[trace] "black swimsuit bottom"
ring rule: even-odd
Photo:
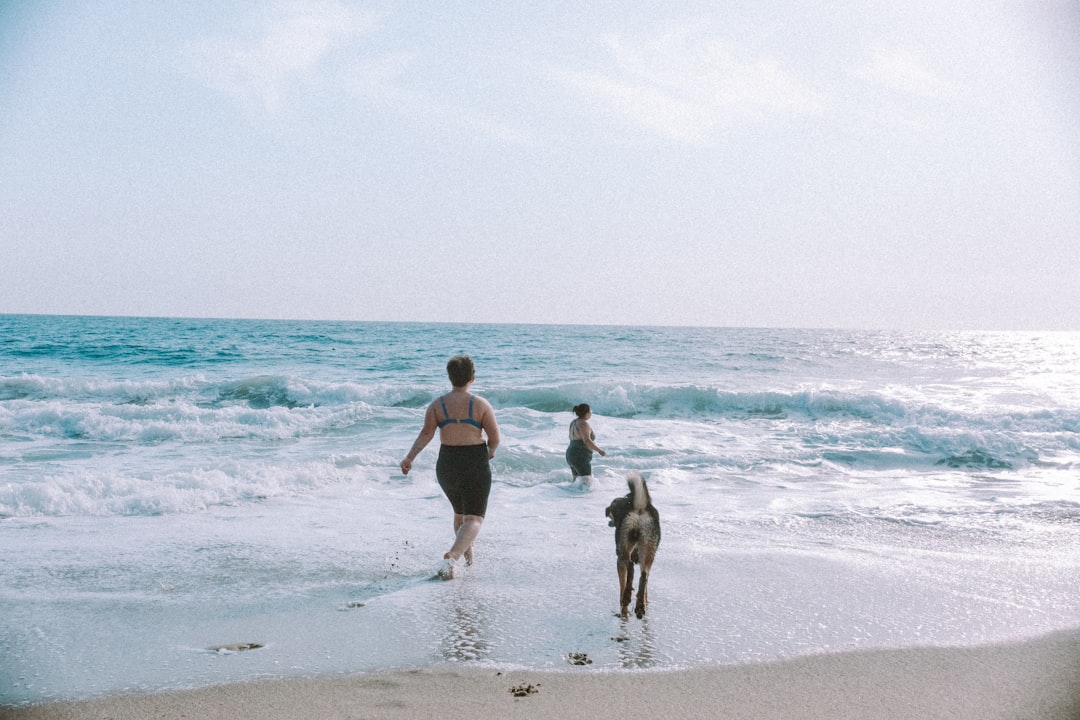
[[[456,446],[442,444],[440,449],[436,467],[436,475],[440,486],[452,504],[455,514],[485,516],[492,480],[488,454],[487,444]]]

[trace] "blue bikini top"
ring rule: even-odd
[[[444,417],[442,421],[437,422],[437,426],[441,428],[448,424],[453,423],[466,424],[471,425],[477,428],[482,428],[482,424],[473,418],[473,397],[470,393],[469,402],[468,418],[458,419],[454,418],[450,418],[447,409],[445,402],[445,396],[440,397],[440,401]]]

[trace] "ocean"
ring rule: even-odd
[[[0,706],[260,679],[415,668],[450,663],[587,672],[634,672],[753,662],[853,649],[968,645],[1020,639],[1080,625],[1080,333],[977,333],[164,319],[0,315]],[[426,404],[447,390],[446,360],[468,352],[478,365],[474,391],[493,403],[504,438],[493,463],[494,486],[474,565],[446,583],[432,577],[452,539],[451,511],[434,478],[435,442],[422,453],[406,478],[397,467],[419,430]],[[650,607],[644,620],[619,618],[613,535],[603,514],[632,469],[643,473],[661,517],[664,535],[650,581]],[[573,404],[589,402],[598,443],[608,455],[594,458],[595,485],[587,491],[573,485],[563,457]]]

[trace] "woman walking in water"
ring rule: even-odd
[[[591,410],[588,404],[584,403],[574,406],[573,411],[577,417],[571,421],[569,428],[569,437],[570,441],[565,454],[566,461],[571,469],[574,483],[580,475],[584,489],[590,489],[592,482],[592,468],[591,464],[593,452],[597,452],[602,456],[606,455],[605,451],[595,444],[595,435],[588,422],[591,417]]]
[[[436,475],[440,486],[453,507],[455,539],[450,550],[445,553],[437,575],[446,580],[453,578],[455,563],[464,556],[467,565],[473,561],[472,545],[480,530],[485,514],[492,481],[489,460],[493,457],[500,440],[499,430],[494,411],[488,401],[468,392],[475,378],[475,365],[468,355],[459,355],[450,359],[446,368],[453,390],[432,402],[427,409],[422,429],[412,447],[400,464],[402,473],[408,475],[413,461],[439,431],[441,445],[436,466]]]

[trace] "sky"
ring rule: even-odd
[[[1080,330],[1080,1],[1064,0],[658,2],[654,0],[359,2],[329,0],[151,3],[140,0],[0,0],[0,313],[401,321],[963,330]]]

